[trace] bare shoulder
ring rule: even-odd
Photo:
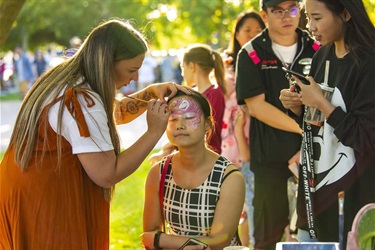
[[[148,183],[152,185],[156,185],[160,180],[161,166],[161,162],[156,162],[151,168],[148,174],[147,181]]]
[[[240,170],[232,163],[228,165],[224,173],[225,178],[230,182],[240,182],[240,186],[243,181],[244,183],[244,179],[242,174]]]
[[[242,174],[234,164],[229,164],[224,173],[224,178],[221,189],[221,197],[226,197],[229,199],[233,199],[233,194],[239,195],[239,197],[244,197],[245,189],[245,180]]]

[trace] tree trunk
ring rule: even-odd
[[[7,39],[13,23],[16,19],[25,2],[25,0],[0,0],[0,50]]]

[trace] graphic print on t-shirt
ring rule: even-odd
[[[316,179],[316,191],[325,186],[333,183],[339,180],[348,173],[355,163],[355,158],[353,149],[343,145],[333,133],[334,129],[324,121],[324,126],[320,127],[318,135],[315,135],[313,139],[314,143],[314,151]],[[340,106],[346,113],[346,106],[339,89],[335,87],[331,102],[335,106]],[[319,152],[325,152],[323,155]]]

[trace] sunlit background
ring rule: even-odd
[[[69,47],[69,40],[75,36],[84,38],[92,28],[102,21],[115,17],[130,20],[139,29],[143,31],[151,45],[153,50],[165,51],[171,49],[177,49],[196,42],[208,43],[215,48],[225,48],[228,43],[232,26],[236,16],[243,10],[259,10],[259,0],[253,0],[26,0],[14,24],[4,45],[0,48],[0,52],[12,49],[18,44],[31,50],[38,48],[42,49],[52,44],[56,46]],[[375,21],[375,0],[363,0],[373,21]]]

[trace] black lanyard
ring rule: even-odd
[[[302,179],[303,181],[303,191],[305,199],[306,210],[307,214],[307,219],[309,231],[310,238],[313,239],[317,238],[317,233],[315,229],[314,219],[313,202],[313,193],[315,193],[315,175],[314,168],[313,145],[313,141],[312,130],[311,125],[303,121],[303,140],[301,152]]]

